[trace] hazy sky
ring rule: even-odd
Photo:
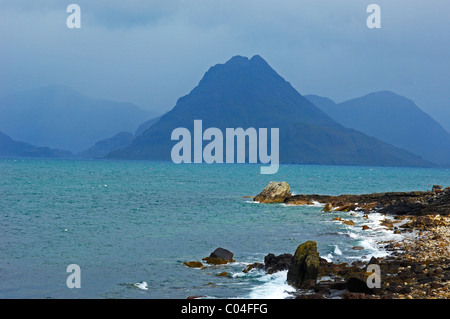
[[[127,0],[0,0],[0,95],[53,84],[64,84],[90,96],[135,103],[144,108],[150,108],[162,113],[172,108],[178,98],[189,93],[198,83],[210,66],[225,62],[234,55],[252,56],[258,53],[302,94],[315,94],[331,98],[338,102],[379,90],[391,90],[412,100],[450,131],[450,1],[440,0],[407,1],[403,0],[350,0],[346,1],[326,0],[271,0]],[[66,27],[67,7],[71,2],[81,6],[81,29],[70,29]],[[381,29],[368,29],[366,7],[373,2],[381,7]]]

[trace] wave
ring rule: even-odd
[[[143,281],[143,282],[133,284],[133,286],[139,289],[144,290],[148,290],[148,286],[147,282]]]
[[[290,297],[293,292],[295,292],[295,288],[291,286],[287,283],[287,270],[284,271],[280,271],[273,274],[265,274],[259,277],[254,278],[261,283],[253,287],[252,287],[250,292],[246,298],[255,299],[285,299]]]

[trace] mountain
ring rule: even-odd
[[[426,166],[431,164],[417,156],[354,130],[343,127],[299,93],[286,81],[272,69],[264,59],[257,55],[250,59],[237,55],[224,64],[217,64],[209,69],[195,88],[187,95],[179,99],[173,109],[161,117],[159,121],[133,140],[129,147],[109,153],[106,158],[171,160],[171,148],[179,141],[171,141],[171,134],[174,129],[180,127],[186,128],[193,132],[193,120],[201,119],[204,128],[215,127],[225,132],[225,128],[279,128],[280,162],[287,163],[370,165],[415,166]]]
[[[39,146],[43,145],[54,148],[68,149],[75,153],[86,149],[98,141],[123,131],[133,131],[144,121],[159,115],[153,112],[142,109],[131,103],[122,103],[88,97],[65,86],[51,86],[0,97],[0,130],[15,139]]]
[[[142,133],[149,128],[161,118],[157,117],[149,120],[141,124],[136,130],[134,134],[130,132],[121,132],[109,138],[103,139],[97,142],[90,148],[77,154],[77,156],[83,158],[98,159],[103,158],[111,152],[117,150],[124,148],[130,145],[134,138]]]
[[[0,131],[0,156],[5,157],[36,157],[51,158],[55,157],[62,158],[71,158],[74,156],[71,152],[62,150],[55,149],[51,149],[47,147],[37,147],[30,144],[18,141],[15,141],[5,134]]]
[[[153,118],[141,124],[136,130],[134,134],[135,136],[139,136],[140,135],[144,132],[154,124],[160,119],[160,116]]]
[[[110,138],[104,139],[95,143],[92,147],[76,155],[82,158],[87,158],[98,159],[103,158],[109,153],[116,150],[124,148],[130,145],[133,139],[134,135],[129,132],[121,132]]]
[[[379,139],[388,143],[416,154],[429,161],[442,165],[448,165],[450,157],[450,134],[437,122],[430,116],[419,108],[413,101],[389,91],[382,91],[373,93],[337,104],[333,101],[327,98],[311,95],[304,96],[324,111],[332,118],[346,127],[352,128]]]

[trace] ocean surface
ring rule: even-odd
[[[162,298],[180,299],[200,295],[209,298],[288,298],[292,287],[286,284],[286,271],[268,275],[260,271],[242,272],[246,265],[255,262],[262,262],[267,254],[294,253],[298,245],[308,240],[316,240],[321,257],[334,261],[348,261],[386,255],[376,241],[385,240],[402,240],[401,236],[377,226],[382,216],[373,213],[368,221],[359,213],[321,212],[321,206],[287,206],[283,204],[259,204],[244,196],[255,196],[271,181],[287,181],[293,194],[353,194],[394,191],[430,190],[434,183],[450,187],[450,169],[331,166],[281,165],[277,175],[260,175],[260,165],[238,164],[175,164],[168,162],[134,161],[88,161],[0,159],[0,298]],[[232,264],[195,269],[182,265],[186,261],[199,261],[219,247],[233,251],[236,262]],[[81,288],[68,289],[66,282],[69,274],[66,267],[71,264],[78,264],[81,270]],[[337,216],[354,220],[357,226],[347,226],[331,219]],[[371,230],[361,231],[362,224],[372,226]],[[363,246],[365,250],[352,250],[355,245]],[[225,271],[229,276],[216,276]]]

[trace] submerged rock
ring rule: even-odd
[[[282,203],[288,198],[292,196],[290,192],[290,186],[285,182],[270,182],[261,192],[261,193],[254,197],[254,201],[262,203]]]
[[[320,261],[319,254],[317,250],[317,243],[314,241],[308,241],[300,245],[299,245],[292,259],[292,262],[288,269],[287,280],[289,284],[295,287],[299,288],[310,289],[315,285],[319,270]]]
[[[204,268],[204,266],[201,262],[197,261],[191,261],[189,262],[184,262],[183,264],[188,267],[193,268]]]
[[[324,212],[331,212],[333,207],[331,203],[328,202],[328,204],[327,202],[322,210]]]

